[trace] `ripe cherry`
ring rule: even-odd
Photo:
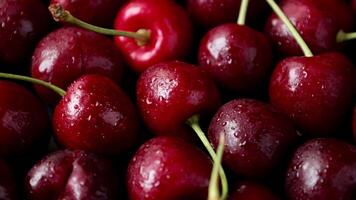
[[[0,195],[0,199],[5,200],[14,200],[18,199],[17,191],[16,187],[15,178],[13,177],[13,173],[10,167],[4,161],[0,161],[0,191],[1,189]]]
[[[278,197],[266,187],[258,183],[251,182],[245,181],[246,182],[239,183],[235,190],[234,191],[229,198],[229,200],[279,200],[280,198]]]

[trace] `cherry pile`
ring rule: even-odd
[[[0,200],[114,200],[119,199],[142,200],[313,200],[356,200],[356,141],[355,70],[356,0],[227,0],[4,0],[0,1]]]

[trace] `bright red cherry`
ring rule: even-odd
[[[84,74],[101,74],[106,76],[117,82],[120,82],[123,72],[123,63],[119,51],[112,40],[101,35],[78,28],[72,27],[61,28],[49,34],[38,44],[36,49],[32,58],[32,77],[49,82],[61,88],[65,89],[75,80]],[[55,93],[41,86],[35,85],[36,90],[47,103],[54,106],[61,98]]]
[[[329,53],[311,57],[293,57],[282,60],[276,67],[271,78],[269,89],[270,102],[283,112],[288,115],[301,130],[313,135],[321,135],[323,136],[335,133],[345,120],[345,118],[352,106],[353,86],[353,71],[352,64],[348,61],[346,57],[338,53]]]
[[[210,114],[216,110],[220,103],[220,99],[218,90],[215,84],[206,71],[199,67],[189,64],[181,62],[168,62],[155,65],[149,68],[142,73],[137,83],[137,103],[142,117],[147,126],[151,129],[154,134],[161,135],[181,135],[187,132],[188,128],[185,124],[187,119],[196,114]]]
[[[207,196],[210,176],[212,168],[212,163],[204,153],[191,144],[178,138],[161,136],[161,137],[154,138],[143,144],[133,157],[129,165],[127,175],[127,183],[130,200],[147,200],[180,199],[186,199],[205,200]]]
[[[66,150],[55,152],[47,156],[37,163],[28,173],[25,181],[26,191],[29,200],[75,199],[78,200],[94,200],[98,199],[103,200],[108,200],[117,199],[118,197],[117,190],[118,192],[117,176],[111,162],[101,157],[81,151],[73,151]]]
[[[266,187],[260,184],[252,182],[243,182],[239,184],[229,198],[229,200],[279,200],[280,198],[278,197],[273,193]]]
[[[84,75],[73,83],[68,89],[66,94],[56,107],[53,116],[53,121],[54,133],[60,144],[71,149],[79,149],[93,152],[109,154],[116,154],[121,153],[131,147],[136,142],[138,129],[138,121],[134,107],[127,95],[111,80],[103,76],[95,75]]]
[[[211,30],[205,35],[200,44],[199,53],[199,64],[207,70],[218,83],[224,87],[240,93],[251,93],[256,91],[266,77],[272,62],[272,48],[267,38],[262,34],[248,27],[235,24],[224,24]]]
[[[3,200],[14,200],[18,199],[18,197],[16,187],[15,179],[13,176],[11,168],[4,162],[2,161],[0,161],[0,199]]]

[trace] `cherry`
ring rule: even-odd
[[[355,198],[356,174],[356,148],[353,146],[344,142],[332,139],[315,139],[307,142],[297,149],[290,163],[286,179],[286,190],[288,197],[292,200],[302,199],[309,200],[307,199],[334,200],[339,199],[350,200]]]
[[[13,200],[18,199],[17,194],[15,180],[13,176],[12,175],[12,171],[8,165],[3,161],[0,161],[0,192],[0,199],[3,200]]]
[[[196,66],[181,62],[168,62],[155,65],[144,71],[139,78],[137,84],[137,101],[138,107],[146,125],[157,135],[176,135],[185,136],[190,133],[185,125],[187,119],[196,114],[200,114],[205,115],[214,112],[220,104],[219,92],[214,82],[204,70]]]
[[[173,137],[162,136],[154,138],[143,144],[133,157],[129,165],[127,175],[127,183],[130,200],[142,199],[149,200],[174,199],[207,199],[210,172],[212,168],[212,164],[208,157],[201,151],[191,144],[183,140]]]
[[[0,4],[0,62],[13,65],[19,64],[19,63],[28,58],[36,43],[49,29],[49,16],[44,5],[38,0],[30,0],[32,1],[24,0],[2,0]]]
[[[136,141],[138,129],[138,120],[136,116],[135,110],[130,100],[122,90],[111,80],[103,76],[95,75],[84,75],[68,87],[67,92],[56,107],[53,114],[53,126],[55,135],[59,143],[70,149],[79,149],[98,153],[113,154],[117,154],[130,148]]]
[[[280,198],[278,197],[267,188],[264,186],[258,183],[251,182],[245,181],[246,182],[239,183],[235,190],[234,191],[231,195],[229,199],[232,200],[279,200]]]
[[[228,167],[238,174],[250,177],[264,177],[275,168],[286,153],[289,147],[294,144],[298,138],[297,132],[289,121],[278,111],[266,104],[255,100],[243,99],[231,101],[221,107],[215,115],[210,124],[208,137],[213,146],[217,147],[220,135],[225,135],[225,147],[223,161]]]
[[[98,199],[105,200],[118,199],[117,189],[118,191],[117,177],[116,173],[110,161],[99,156],[81,151],[77,151],[61,150],[53,153],[47,156],[37,163],[28,173],[25,182],[27,196],[31,200],[44,200],[67,199],[90,200]]]
[[[112,26],[116,13],[119,8],[125,0],[74,0],[76,1],[70,0],[51,0],[51,4],[59,4],[64,8],[69,11],[80,19],[99,26]]]
[[[39,42],[32,58],[32,77],[46,81],[65,89],[76,79],[85,74],[91,74],[95,73],[104,75],[117,82],[120,82],[123,72],[123,63],[121,60],[119,51],[111,40],[98,34],[74,27],[70,27],[66,28],[61,28],[51,33],[44,38]],[[60,99],[58,95],[51,91],[41,86],[35,85],[36,90],[47,103],[54,106]]]

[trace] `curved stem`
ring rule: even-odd
[[[136,39],[138,45],[145,45],[150,39],[150,31],[145,29],[139,29],[137,32],[123,31],[111,29],[108,29],[96,26],[93,25],[85,22],[73,16],[70,12],[66,10],[61,6],[57,4],[52,4],[48,7],[55,21],[65,22],[68,23],[76,25],[80,27],[97,33],[114,36],[123,36],[132,38]]]
[[[208,200],[223,200],[225,199],[221,196],[220,198],[219,186],[218,181],[219,171],[223,154],[224,146],[224,135],[222,134],[219,140],[219,145],[217,149],[217,156],[215,161],[213,167],[210,179],[208,196]]]
[[[199,122],[199,116],[197,115],[195,115],[193,116],[187,120],[187,124],[191,126],[191,127],[195,132],[198,136],[207,150],[209,154],[214,162],[214,163],[217,162],[217,156],[214,150],[209,141],[200,127]],[[219,172],[221,181],[222,189],[222,199],[226,199],[228,194],[228,182],[224,170],[220,164]]]
[[[8,79],[19,80],[36,84],[40,85],[52,90],[58,94],[63,97],[64,96],[66,92],[62,89],[54,85],[44,81],[37,79],[25,76],[18,75],[5,73],[0,73],[0,78],[4,78]]]
[[[337,39],[336,39],[338,43],[341,43],[342,42],[356,39],[356,32],[348,33],[346,33],[342,30],[340,30],[337,35]]]
[[[272,9],[276,14],[283,22],[287,27],[297,42],[306,57],[312,57],[313,55],[312,51],[310,49],[304,40],[291,22],[288,18],[283,12],[279,6],[278,6],[274,0],[266,0]]]
[[[241,25],[245,25],[246,17],[248,9],[249,1],[250,0],[242,0],[240,7],[240,8],[237,24]]]

